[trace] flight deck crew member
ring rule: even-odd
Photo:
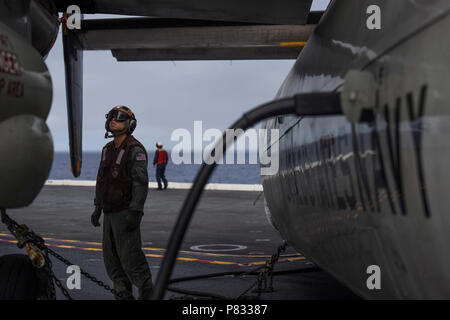
[[[162,190],[162,186],[161,181],[162,180],[164,184],[164,189],[167,189],[168,183],[167,179],[165,177],[165,171],[168,160],[168,156],[166,150],[162,149],[163,145],[157,141],[156,145],[157,149],[154,156],[153,162],[153,166],[154,168],[156,164],[156,178],[158,185],[158,190]]]
[[[150,299],[153,291],[152,276],[145,256],[142,250],[140,228],[144,205],[148,191],[147,153],[143,145],[131,135],[136,126],[136,118],[130,109],[124,106],[113,107],[106,117],[105,127],[106,131],[105,138],[113,136],[114,140],[105,145],[102,151],[100,166],[98,171],[94,202],[95,208],[90,220],[95,227],[100,226],[99,220],[102,212],[104,212],[103,227],[103,257],[108,276],[113,282],[115,290],[118,294],[115,299],[134,299],[132,292],[132,284],[139,288],[139,299]]]

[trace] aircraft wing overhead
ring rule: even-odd
[[[296,59],[321,16],[321,12],[310,12],[312,0],[125,0],[54,0],[58,12],[65,12],[70,5],[79,5],[82,14],[96,13],[143,16],[139,18],[131,18],[88,20],[81,20],[81,30],[69,30],[65,28],[63,39],[65,66],[71,164],[73,176],[78,177],[81,171],[82,151],[82,100],[83,50],[110,50],[117,61],[170,60],[223,60],[246,59]]]
[[[120,61],[167,60],[228,60],[251,59],[296,59],[316,25],[267,25],[216,21],[148,18],[82,20],[82,29],[74,32],[83,50],[111,50],[114,57]]]
[[[190,1],[182,0],[55,0],[57,8],[60,12],[65,11],[68,6],[74,4],[79,6],[82,13],[96,13],[147,16],[163,18],[212,20],[255,23],[299,25],[305,24],[312,4],[312,0],[188,0]]]

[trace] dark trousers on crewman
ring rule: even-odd
[[[157,164],[156,169],[156,179],[158,184],[158,188],[161,189],[162,187],[161,180],[162,180],[164,184],[164,188],[167,188],[168,182],[166,178],[165,179],[165,174],[166,164]]]
[[[132,283],[139,289],[139,299],[150,299],[153,291],[152,276],[149,268],[148,263],[142,250],[140,227],[128,232],[126,228],[127,224],[126,217],[128,210],[112,213],[105,213],[103,221],[103,254],[106,270],[108,275],[113,282],[114,288],[123,298],[128,299],[133,298],[132,293]]]

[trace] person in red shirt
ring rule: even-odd
[[[157,191],[158,190],[162,190],[162,186],[161,181],[162,180],[164,184],[164,189],[167,189],[168,183],[167,179],[165,177],[165,171],[168,160],[168,156],[166,151],[162,148],[163,146],[161,143],[157,142],[156,145],[157,149],[154,156],[153,162],[153,166],[154,168],[156,164],[156,178],[158,185]]]

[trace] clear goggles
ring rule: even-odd
[[[108,121],[110,121],[113,119],[118,122],[122,122],[127,120],[131,118],[131,116],[125,112],[115,109],[113,110],[112,110],[107,114],[105,116]]]

